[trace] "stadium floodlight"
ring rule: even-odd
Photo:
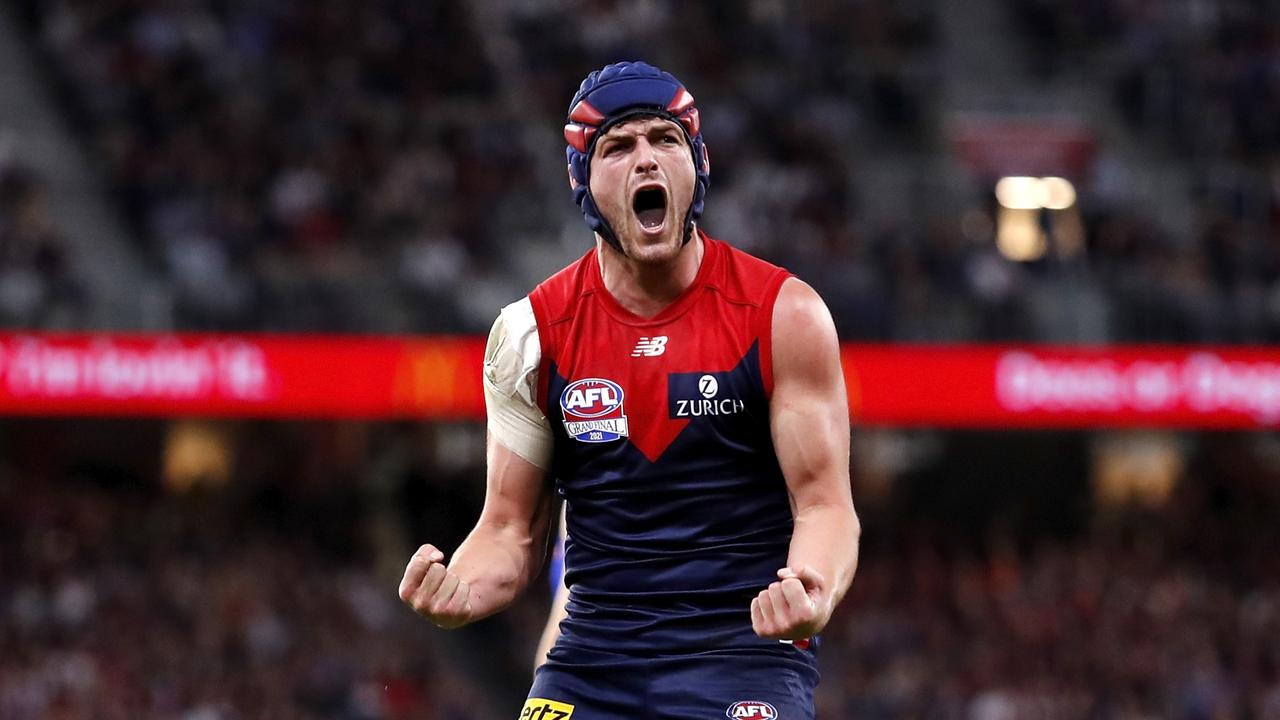
[[[1001,178],[996,184],[995,191],[997,200],[1002,207],[1013,210],[1037,210],[1043,208],[1047,199],[1047,190],[1040,178],[1024,176],[1010,176]]]
[[[995,186],[996,199],[1002,207],[1014,210],[1038,210],[1042,209],[1061,210],[1072,207],[1076,200],[1076,191],[1071,182],[1061,177],[1050,177],[1008,176],[1000,179]]]
[[[1070,181],[1059,177],[1046,177],[1040,179],[1044,194],[1045,201],[1043,207],[1052,210],[1064,210],[1073,206],[1076,201],[1076,190]]]
[[[999,206],[996,239],[998,251],[1006,258],[1018,262],[1030,262],[1040,259],[1048,249],[1048,238],[1041,213],[1045,210],[1062,211],[1074,207],[1077,196],[1072,182],[1060,177],[1005,176],[995,184],[995,195]],[[1060,218],[1061,227],[1056,219],[1050,222],[1059,253],[1065,256],[1075,254],[1084,243],[1078,236],[1078,219],[1069,213]]]
[[[1047,239],[1038,221],[1038,209],[1013,209],[1001,207],[998,218],[996,243],[998,251],[1006,258],[1016,262],[1030,262],[1040,259],[1047,250]]]

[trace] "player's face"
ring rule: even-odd
[[[613,230],[628,257],[643,263],[663,263],[674,259],[682,247],[684,218],[692,201],[696,175],[690,147],[681,128],[672,121],[654,117],[633,120],[616,125],[597,141],[591,161],[590,188],[596,205]]]

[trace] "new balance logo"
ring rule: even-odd
[[[633,357],[655,357],[664,354],[668,340],[668,336],[656,336],[654,337],[643,337],[639,339],[631,355]]]

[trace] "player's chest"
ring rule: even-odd
[[[564,337],[555,361],[548,399],[563,442],[586,452],[625,442],[636,447],[654,462],[687,427],[720,440],[745,432],[768,411],[759,359],[759,343],[748,325],[731,312],[716,316],[711,314],[693,315],[661,326],[637,327],[599,319],[581,322]]]

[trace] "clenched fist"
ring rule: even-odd
[[[772,583],[751,601],[751,614],[753,630],[758,635],[765,638],[794,641],[811,637],[819,633],[825,626],[833,610],[825,585],[825,580],[821,574],[805,565],[794,568],[783,568],[778,571],[779,581]]]
[[[444,554],[432,545],[426,544],[421,546],[409,561],[399,588],[400,599],[437,626],[446,629],[452,629],[468,623],[472,618],[469,586],[443,564]]]

